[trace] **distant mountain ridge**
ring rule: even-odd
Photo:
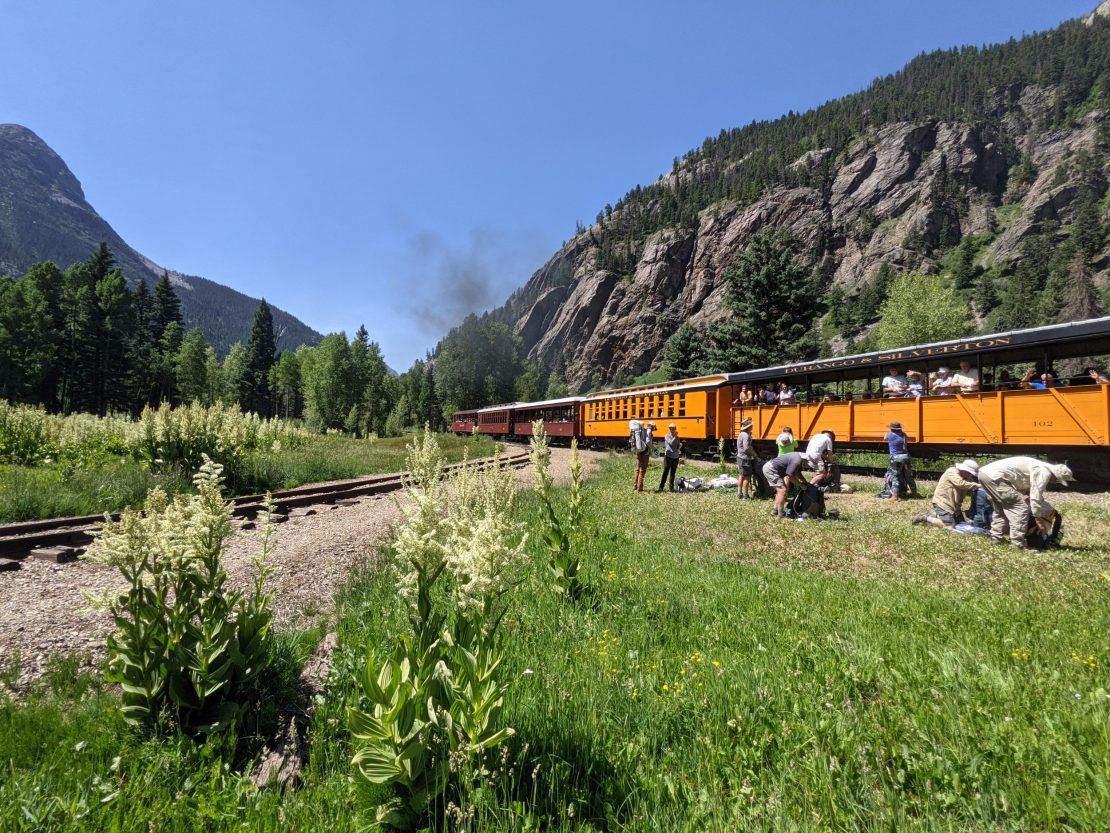
[[[130,286],[144,278],[151,289],[165,270],[127,244],[87,201],[80,183],[61,157],[30,129],[17,124],[0,124],[0,274],[21,275],[34,263],[52,261],[63,268],[87,258],[101,241],[107,243]],[[166,270],[179,295],[186,327],[199,326],[209,344],[221,355],[236,341],[246,341],[259,300],[206,278]],[[272,306],[278,350],[294,349],[301,344],[315,345],[323,336],[290,314]]]
[[[550,368],[564,365],[567,383],[574,392],[618,383],[661,368],[666,340],[685,322],[701,331],[729,316],[726,273],[734,259],[762,229],[784,229],[800,242],[826,284],[814,305],[830,312],[820,323],[833,352],[843,349],[854,334],[832,324],[836,307],[857,304],[886,271],[945,272],[947,255],[964,239],[979,282],[963,291],[1018,295],[1014,275],[1032,243],[1043,234],[1052,246],[1065,244],[1082,224],[1101,223],[1101,240],[1089,259],[1094,285],[1110,297],[1110,248],[1105,245],[1110,210],[1110,0],[1106,0],[1092,14],[1052,30],[986,48],[965,47],[927,53],[864,89],[804,113],[724,131],[676,161],[672,170],[652,184],[637,187],[598,214],[597,223],[581,229],[490,317],[513,326],[531,360]],[[996,309],[983,302],[974,310],[982,322]]]

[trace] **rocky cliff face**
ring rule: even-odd
[[[101,241],[107,243],[127,281],[132,284],[144,278],[152,289],[164,270],[129,246],[87,202],[80,183],[61,158],[32,131],[19,125],[0,123],[0,274],[21,275],[35,262],[53,261],[63,268],[87,258]],[[209,344],[222,353],[236,340],[246,341],[259,301],[211,280],[168,272],[179,294],[186,326],[199,326]],[[288,313],[274,307],[274,323],[280,349],[292,349],[302,344],[315,344],[322,336]]]
[[[936,241],[944,217],[938,215],[930,190],[943,167],[960,192],[960,233],[995,235],[981,258],[988,263],[1017,259],[1022,241],[1047,220],[1070,222],[1077,191],[1073,161],[1080,150],[1093,150],[1110,114],[1100,110],[1086,113],[1073,127],[1049,131],[1038,129],[1054,99],[1054,89],[1027,86],[995,91],[993,105],[1000,135],[1030,156],[1037,173],[1033,182],[1015,194],[1009,182],[1009,165],[998,140],[986,141],[980,127],[972,123],[934,121],[891,123],[869,131],[836,156],[824,189],[782,187],[768,192],[749,206],[720,202],[700,212],[696,227],[659,230],[641,244],[632,274],[619,275],[595,266],[598,227],[584,231],[566,245],[509,300],[505,310],[532,357],[552,365],[561,353],[572,389],[583,390],[598,371],[603,381],[632,377],[659,366],[665,341],[684,320],[703,325],[724,317],[725,272],[735,256],[761,228],[786,227],[816,256],[821,255],[834,283],[850,287],[870,279],[884,262],[903,270],[936,271],[938,265],[907,240]],[[794,161],[793,167],[827,164],[833,151],[819,148]],[[682,174],[671,173],[660,181],[675,186]],[[1106,259],[1101,259],[1099,281],[1105,281]],[[1019,200],[999,212],[1007,198]]]

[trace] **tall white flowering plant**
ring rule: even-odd
[[[87,559],[116,567],[129,585],[123,593],[88,598],[111,613],[116,627],[108,640],[107,680],[121,685],[125,721],[137,727],[177,729],[193,735],[208,735],[229,730],[250,704],[251,684],[270,662],[271,599],[262,586],[269,572],[265,560],[273,548],[271,523],[265,523],[254,586],[247,593],[229,588],[221,557],[233,529],[231,512],[221,495],[222,467],[205,457],[195,479],[196,495],[177,495],[171,502],[161,488],[150,491],[143,513],[125,509],[119,523],[105,523]]]
[[[548,567],[551,572],[554,589],[576,599],[582,590],[579,575],[580,559],[576,552],[584,511],[584,505],[581,490],[581,465],[576,439],[571,441],[571,490],[569,504],[565,517],[556,510],[553,495],[553,480],[550,469],[550,451],[548,439],[541,420],[533,421],[530,455],[535,478],[533,489],[542,500],[545,520],[543,540],[548,553]]]
[[[497,675],[505,650],[499,627],[523,561],[524,535],[511,518],[514,489],[511,471],[498,460],[488,468],[464,464],[445,488],[443,458],[434,435],[428,429],[410,448],[403,510],[406,516],[394,540],[397,588],[408,605],[410,629],[384,657],[371,651],[361,678],[361,703],[348,712],[352,734],[360,742],[354,758],[359,786],[384,785],[392,786],[392,798],[377,807],[377,821],[402,830],[422,825],[431,808],[442,804],[449,792],[459,793],[468,762],[513,735],[513,729],[498,725],[507,685]]]

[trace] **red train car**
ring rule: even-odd
[[[582,397],[567,397],[558,399],[537,402],[519,403],[513,409],[514,434],[519,437],[528,438],[532,436],[532,423],[537,420],[542,420],[546,434],[550,437],[556,437],[569,439],[580,435],[580,417]]]
[[[497,436],[504,436],[512,433],[512,416],[516,405],[499,405],[477,410],[479,433]]]
[[[468,435],[472,433],[474,427],[478,421],[478,410],[456,411],[450,428],[451,432],[460,435]]]

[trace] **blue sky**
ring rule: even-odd
[[[805,109],[858,89],[927,49],[993,42],[1047,28],[1091,10],[1095,0],[853,0],[629,2],[315,2],[286,0],[177,3],[4,0],[0,14],[0,120],[29,126],[60,154],[82,183],[88,200],[132,246],[161,265],[263,296],[323,332],[367,327],[395,368],[405,369],[467,312],[498,305],[606,203],[668,171],[672,160],[722,129]]]

